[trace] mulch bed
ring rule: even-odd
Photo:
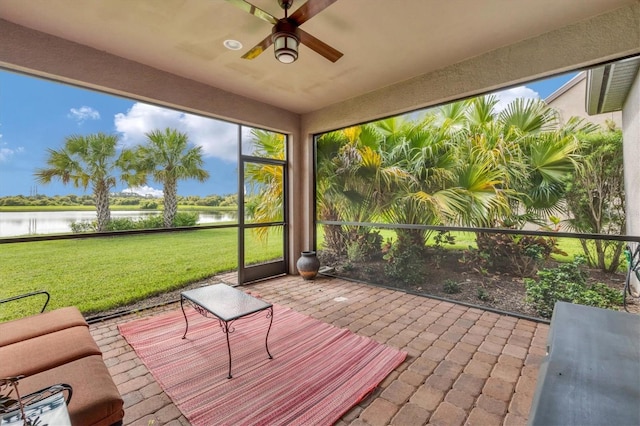
[[[446,256],[428,257],[421,266],[427,279],[415,285],[409,285],[390,281],[385,272],[386,261],[381,259],[360,264],[350,263],[346,268],[332,259],[322,258],[323,265],[333,265],[333,275],[354,280],[396,288],[413,293],[442,298],[534,318],[541,317],[526,301],[526,290],[523,277],[503,272],[491,271],[487,274],[483,275],[460,262],[461,254],[451,254]],[[588,283],[604,283],[615,289],[623,291],[626,275],[606,273],[595,269],[586,269],[589,275]],[[627,297],[628,311],[640,314],[640,300]],[[460,291],[456,293],[448,293],[443,289],[446,281],[458,282]],[[555,267],[557,262],[550,262],[544,267]]]

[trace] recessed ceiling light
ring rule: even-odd
[[[243,46],[242,43],[236,40],[228,39],[230,40],[225,40],[223,43],[226,48],[232,50],[238,50],[242,49]]]

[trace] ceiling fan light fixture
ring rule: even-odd
[[[272,36],[272,40],[274,45],[274,52],[276,59],[282,63],[288,64],[296,61],[298,57],[298,51],[300,39],[297,33],[297,28],[286,20],[280,20],[274,27]]]
[[[292,63],[296,61],[298,57],[298,52],[299,40],[295,37],[290,34],[281,33],[274,36],[274,50],[276,59],[281,62],[287,64]]]

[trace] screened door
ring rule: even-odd
[[[286,137],[281,134],[257,129],[241,127],[241,159],[239,167],[239,257],[238,282],[242,284],[286,273],[286,249],[287,233],[285,188],[287,188],[285,150]]]

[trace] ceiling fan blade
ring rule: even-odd
[[[343,56],[343,54],[337,50],[323,42],[313,36],[298,28],[298,32],[300,37],[300,41],[305,45],[319,54],[332,62],[335,62]]]
[[[278,19],[273,16],[267,12],[263,10],[244,0],[226,0],[227,2],[232,4],[237,7],[257,17],[274,25],[277,23]]]
[[[250,50],[241,57],[244,59],[253,59],[257,57],[273,43],[271,33],[268,36]]]
[[[309,0],[295,11],[289,18],[296,22],[298,26],[302,24],[338,0]]]

